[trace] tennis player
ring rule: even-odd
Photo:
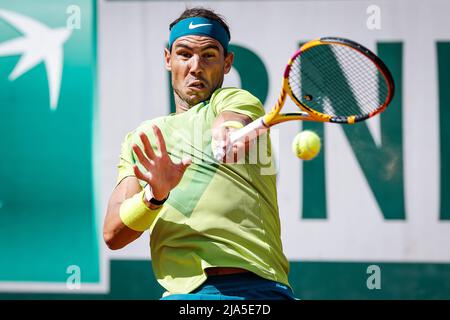
[[[238,142],[220,164],[214,160],[211,149],[212,142],[226,150],[229,132],[242,127],[265,113],[261,102],[247,91],[235,88],[221,88],[224,77],[231,69],[234,56],[228,49],[230,38],[229,28],[222,17],[204,8],[186,9],[170,26],[169,48],[165,50],[165,64],[171,75],[177,113],[144,122],[126,136],[121,149],[117,183],[109,202],[104,223],[104,239],[109,248],[115,250],[127,245],[149,230],[153,270],[157,281],[167,290],[161,299],[209,299],[213,300],[272,299],[295,299],[288,281],[289,264],[282,250],[275,175],[262,174],[260,163],[233,163],[241,159],[238,155],[249,151],[249,146]]]

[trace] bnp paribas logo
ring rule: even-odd
[[[0,19],[4,20],[23,35],[16,38],[0,43],[0,57],[20,55],[20,58],[9,76],[9,80],[13,81],[20,77],[39,64],[44,62],[47,77],[49,92],[50,107],[53,111],[57,108],[60,92],[63,69],[64,52],[63,47],[64,43],[71,37],[72,30],[66,26],[59,28],[51,28],[37,20],[19,13],[0,9]]]

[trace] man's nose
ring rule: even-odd
[[[198,55],[193,55],[190,60],[190,73],[193,74],[200,74],[203,70],[201,59]]]

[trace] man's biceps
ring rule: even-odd
[[[251,117],[245,114],[241,114],[241,113],[234,112],[234,113],[237,117],[239,119],[246,124],[250,123],[252,121]]]
[[[224,121],[226,121],[233,120],[242,122],[246,124],[250,123],[252,121],[251,117],[245,114],[233,111],[224,111],[218,116]]]
[[[126,199],[141,191],[142,189],[138,179],[134,176],[129,175],[123,178],[119,183],[114,190],[113,195],[114,196],[116,196],[120,198],[124,198]]]
[[[117,178],[116,183],[114,189],[115,190],[126,178],[135,176],[134,172],[131,171],[133,170],[126,170],[129,172],[122,172]]]

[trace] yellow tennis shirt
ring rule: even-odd
[[[235,88],[223,88],[215,91],[210,100],[198,104],[187,111],[143,122],[137,129],[127,135],[122,145],[119,167],[118,183],[126,176],[134,176],[132,165],[136,163],[144,171],[131,147],[133,142],[142,147],[138,132],[146,132],[155,149],[155,138],[151,125],[156,124],[162,131],[169,155],[174,162],[179,162],[183,156],[188,155],[192,158],[193,162],[188,168],[178,186],[172,190],[168,199],[150,228],[150,244],[153,270],[159,283],[171,293],[189,293],[206,280],[205,268],[218,266],[223,267],[236,267],[246,269],[264,278],[288,285],[289,264],[282,250],[276,188],[276,178],[274,170],[269,170],[260,160],[254,161],[247,156],[245,163],[237,164],[220,164],[213,159],[211,148],[211,128],[216,117],[223,111],[231,111],[246,115],[254,119],[264,115],[264,110],[261,102],[247,91]],[[270,151],[270,139],[266,139],[268,146]],[[145,187],[145,181],[140,184]]]

